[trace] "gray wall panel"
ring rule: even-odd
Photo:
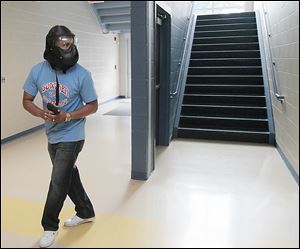
[[[132,77],[132,148],[132,169],[131,176],[133,179],[144,180],[148,179],[154,167],[154,139],[153,128],[154,130],[153,119],[153,97],[154,79],[152,75],[154,75],[153,67],[154,63],[153,57],[154,51],[154,17],[154,3],[150,1],[131,1],[131,39]]]

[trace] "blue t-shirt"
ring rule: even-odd
[[[61,111],[66,112],[72,112],[81,108],[87,103],[97,100],[97,96],[92,78],[90,72],[77,63],[64,73],[61,71],[54,71],[48,62],[44,61],[34,66],[31,71],[23,86],[23,90],[34,97],[39,90],[43,100],[43,108],[47,110],[47,103],[55,104],[56,100],[56,74],[59,85],[59,102],[58,106]],[[48,142],[52,144],[60,142],[72,142],[85,139],[85,125],[86,119],[82,118],[80,119],[72,120],[69,122],[64,122],[54,123],[49,121],[45,121],[46,134],[48,138]]]

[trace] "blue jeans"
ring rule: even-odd
[[[84,140],[74,142],[64,142],[53,144],[48,143],[48,150],[53,165],[50,184],[42,218],[42,225],[45,231],[54,231],[58,230],[59,224],[59,214],[62,208],[67,195],[69,196],[75,205],[76,215],[82,218],[90,218],[95,216],[93,206],[84,189],[80,179],[79,172],[75,164],[77,158],[84,145]]]

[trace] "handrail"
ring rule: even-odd
[[[182,75],[183,68],[185,59],[187,52],[188,49],[187,49],[189,45],[187,41],[190,36],[192,31],[193,15],[194,4],[193,4],[191,9],[191,13],[189,19],[188,17],[189,24],[187,32],[185,38],[184,36],[185,45],[184,47],[183,54],[181,62],[178,63],[179,66],[180,64],[180,69],[178,78],[177,83],[176,89],[174,92],[170,92],[170,97],[173,98],[178,94],[179,87]]]
[[[269,27],[269,20],[267,15],[267,11],[265,9],[263,1],[261,2],[264,15],[266,16],[265,21],[266,30],[268,34],[268,45],[270,57],[272,62],[272,67],[271,65],[272,70],[273,84],[274,91],[276,99],[283,103],[285,99],[285,96],[280,94],[278,91],[278,87],[277,84],[278,80],[277,76],[276,65],[275,60],[274,62],[272,52],[270,44],[270,39],[271,35]]]
[[[268,126],[270,134],[269,135],[269,144],[275,144],[275,133],[273,116],[272,107],[271,93],[270,88],[270,78],[272,73],[268,69],[268,65],[267,65],[270,60],[270,55],[268,54],[267,43],[266,45],[267,41],[268,40],[264,39],[264,35],[266,32],[266,25],[262,22],[264,22],[264,17],[260,8],[255,14],[257,22],[258,39],[260,47],[261,59],[262,72],[264,88],[265,95],[266,101],[267,112],[268,122]]]
[[[182,105],[181,106],[184,97],[184,93],[185,89],[186,79],[188,75],[188,69],[192,48],[193,41],[194,31],[193,33],[196,23],[197,17],[198,16],[194,14],[192,15],[191,26],[191,32],[186,42],[188,45],[185,49],[187,55],[184,61],[184,65],[181,69],[182,71],[181,84],[179,84],[180,88],[178,90],[177,88],[178,94],[178,96],[177,101],[175,105],[176,107],[176,111],[174,119],[173,128],[173,136],[177,136],[177,131],[179,124],[180,120],[180,116]]]

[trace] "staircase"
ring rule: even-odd
[[[89,1],[91,7],[96,16],[101,27],[103,33],[130,33],[130,1]]]
[[[238,141],[248,142],[269,143],[270,139],[266,102],[257,32],[256,20],[254,11],[243,13],[206,15],[197,16],[193,42],[181,111],[179,125],[177,132],[178,137]]]

